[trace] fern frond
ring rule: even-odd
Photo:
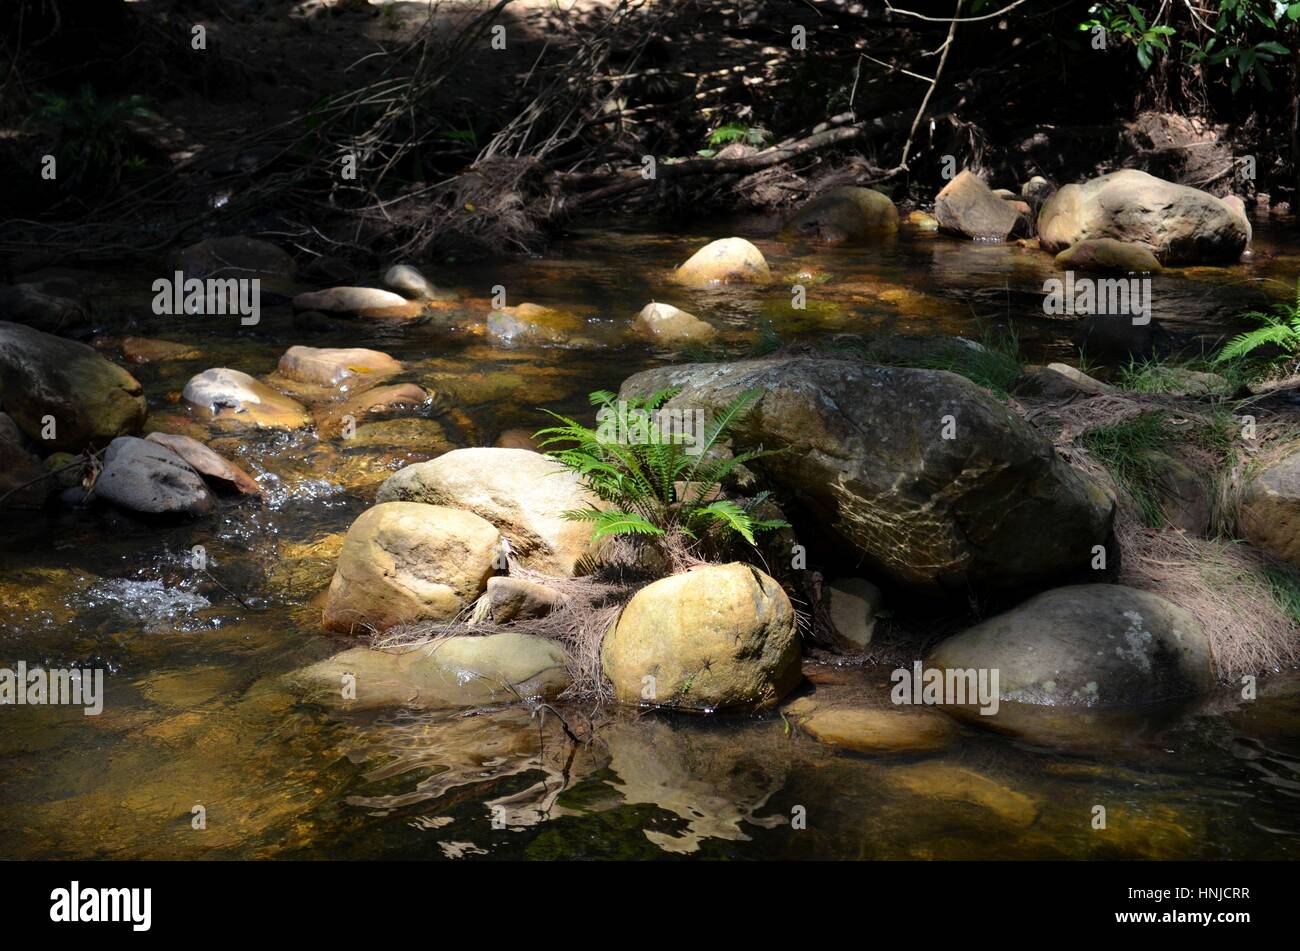
[[[752,545],[754,542],[752,518],[736,503],[728,499],[718,499],[708,505],[696,508],[691,512],[687,525],[688,529],[702,521],[711,521],[728,526]]]

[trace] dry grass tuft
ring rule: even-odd
[[[561,699],[609,700],[611,693],[599,659],[602,639],[637,590],[664,574],[643,568],[646,561],[644,540],[625,537],[610,538],[601,551],[601,563],[585,566],[591,572],[577,577],[554,576],[526,568],[511,558],[508,576],[544,585],[561,595],[561,604],[547,616],[496,623],[487,616],[486,594],[451,621],[418,623],[398,626],[371,640],[376,649],[431,645],[451,636],[482,636],[506,632],[523,633],[559,641],[568,655],[568,671],[573,682]],[[666,565],[677,565],[680,553],[666,559]]]

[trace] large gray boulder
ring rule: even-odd
[[[1183,609],[1154,594],[1120,585],[1090,584],[1054,589],[938,644],[927,660],[928,668],[998,670],[1000,698],[1005,701],[1054,706],[1123,706],[1157,702],[1209,692],[1216,684],[1208,637],[1201,623]]]
[[[140,431],[148,410],[141,385],[129,373],[102,357],[92,347],[13,323],[0,322],[0,409],[9,414],[20,430],[45,450],[76,452],[91,446],[102,447],[118,436]],[[53,421],[52,434],[47,426],[47,417]]]
[[[1083,183],[1063,186],[1043,207],[1037,219],[1041,248],[1054,254],[1086,240],[1105,238],[1147,246],[1163,265],[1230,262],[1238,259],[1249,243],[1250,226],[1241,208],[1196,188],[1172,183],[1135,169],[1123,169]]]
[[[659,368],[634,375],[623,384],[620,397],[643,396],[676,385],[684,388],[667,406],[717,413],[741,392],[756,388],[762,396],[735,432],[735,447],[785,450],[750,465],[812,515],[817,531],[831,531],[873,566],[899,582],[919,588],[954,592],[1048,582],[1090,565],[1093,546],[1107,542],[1114,507],[1103,491],[1062,461],[1047,440],[1009,408],[966,379],[944,371],[875,366],[851,359],[798,356]]]

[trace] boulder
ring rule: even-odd
[[[657,581],[636,592],[602,642],[601,660],[617,701],[632,704],[648,703],[693,711],[768,709],[800,681],[800,647],[793,606],[777,581],[747,564],[707,565]]]
[[[296,269],[292,257],[274,244],[256,239],[239,236],[206,239],[174,253],[169,260],[170,269],[182,271],[186,279],[194,278],[203,279],[211,277],[246,279],[293,278]]]
[[[468,448],[455,450],[430,461],[409,466],[392,475],[380,488],[377,497],[379,502],[410,501],[457,507],[473,512],[495,525],[508,540],[511,549],[530,569],[571,576],[579,561],[591,552],[591,525],[564,519],[563,512],[588,508],[599,502],[581,483],[577,474],[545,455],[525,450],[498,448]]]
[[[32,509],[38,509],[43,506],[51,490],[59,484],[54,477],[46,477],[46,470],[37,456],[28,449],[26,441],[17,426],[7,414],[0,412],[0,500],[0,507]]]
[[[1201,623],[1183,609],[1154,594],[1120,585],[1086,584],[1050,590],[939,644],[927,658],[927,668],[998,670],[1001,701],[1056,706],[1127,706],[1158,702],[1207,692],[1216,686],[1208,637]]]
[[[713,339],[717,334],[716,329],[706,322],[671,305],[659,303],[649,303],[637,314],[634,324],[634,330],[638,335],[665,346],[700,343]]]
[[[248,495],[261,495],[261,489],[257,482],[243,469],[219,455],[200,442],[188,436],[154,432],[146,436],[146,441],[162,446],[176,455],[217,489],[237,492]]]
[[[981,179],[966,169],[946,185],[935,198],[934,215],[940,230],[982,241],[1005,241],[1017,227],[1022,214],[1008,202],[996,196]]]
[[[572,682],[566,670],[567,655],[557,642],[530,635],[509,632],[485,636],[454,636],[432,644],[392,650],[376,650],[364,647],[351,648],[299,672],[295,679],[315,688],[314,694],[318,699],[358,709],[392,706],[437,707],[480,706],[505,702],[552,700]],[[345,682],[355,689],[345,693]]]
[[[316,312],[357,316],[404,319],[421,316],[422,310],[420,306],[393,292],[375,288],[342,286],[299,294],[292,299],[293,310],[300,312]]]
[[[385,284],[406,298],[419,301],[430,300],[443,300],[454,298],[455,295],[438,289],[414,267],[407,265],[395,265],[386,272],[384,279]]]
[[[15,286],[0,286],[0,319],[28,326],[41,331],[52,333],[65,332],[85,325],[90,319],[84,307],[74,300],[49,294],[30,284],[20,284]]]
[[[644,396],[676,385],[684,388],[667,406],[701,408],[714,415],[744,391],[755,389],[761,394],[753,409],[734,429],[733,448],[784,450],[746,465],[796,499],[807,521],[817,533],[831,533],[869,564],[902,584],[965,597],[968,591],[1048,582],[1089,566],[1092,547],[1107,541],[1114,505],[1099,488],[1059,458],[1046,438],[1000,401],[966,379],[944,371],[875,366],[854,360],[813,356],[786,356],[719,364],[691,364],[643,371],[624,382],[620,397]]]
[[[1084,239],[1056,255],[1054,262],[1057,269],[1110,273],[1159,272],[1163,268],[1149,248],[1144,245],[1124,242],[1109,238]]]
[[[1035,205],[1040,205],[1054,193],[1056,189],[1048,180],[1041,176],[1035,175],[1024,182],[1021,187],[1021,196]]]
[[[1041,209],[1038,220],[1041,247],[1054,254],[1088,239],[1111,238],[1124,243],[1146,245],[1164,265],[1231,262],[1239,259],[1249,240],[1249,224],[1241,211],[1208,193],[1189,186],[1172,183],[1135,169],[1123,169],[1080,184],[1064,185]]]
[[[494,443],[495,448],[519,449],[540,452],[541,448],[538,440],[534,438],[532,430],[520,428],[511,428],[500,433]]]
[[[327,597],[322,622],[327,629],[348,633],[386,630],[398,624],[427,620],[450,621],[475,601],[493,572],[501,535],[491,524],[469,512],[415,502],[390,502],[367,509],[348,529]]]
[[[564,343],[584,326],[583,321],[575,315],[558,309],[525,302],[519,305],[492,310],[487,321],[488,334],[504,343]]]
[[[96,496],[133,511],[150,515],[202,515],[214,510],[215,500],[201,476],[180,457],[162,445],[132,436],[123,436],[113,440],[104,456],[104,466],[93,487]]]
[[[897,232],[899,220],[897,209],[889,197],[874,189],[852,186],[832,188],[815,196],[796,213],[789,225],[790,230],[806,237],[832,244],[860,241]]]
[[[540,583],[513,577],[499,576],[488,579],[486,590],[486,595],[488,610],[494,622],[500,624],[516,620],[541,617],[548,614],[563,602],[563,596],[556,590]]]
[[[1151,452],[1146,455],[1146,462],[1160,475],[1155,487],[1165,527],[1185,532],[1192,535],[1204,535],[1208,532],[1213,514],[1213,487],[1207,475],[1178,455],[1162,452]]]
[[[736,237],[715,240],[699,250],[674,271],[673,278],[677,283],[692,287],[706,287],[720,284],[741,283],[768,283],[771,279],[771,274],[767,263],[759,249],[747,240]]]
[[[400,371],[403,364],[385,353],[363,348],[318,348],[302,346],[292,346],[280,357],[277,369],[280,374],[295,381],[331,387],[337,387],[355,377],[387,376]]]
[[[1240,527],[1245,538],[1259,549],[1300,568],[1300,451],[1295,451],[1266,467],[1244,487],[1240,504]]]
[[[1119,392],[1116,388],[1098,380],[1069,365],[1053,362],[1045,367],[1027,367],[1024,381],[1027,389],[1052,399],[1064,399],[1074,396],[1092,396],[1112,394]]]
[[[0,409],[9,414],[20,430],[47,451],[79,451],[91,446],[102,447],[117,436],[140,432],[148,410],[141,386],[129,373],[100,356],[91,347],[13,323],[0,322]],[[53,438],[45,439],[45,416],[53,417]]]
[[[197,374],[188,381],[182,392],[183,399],[202,414],[206,414],[225,425],[247,428],[293,430],[311,426],[311,416],[302,405],[241,371],[225,368],[213,368]]]
[[[866,579],[849,577],[832,580],[824,588],[826,603],[834,631],[834,642],[839,648],[852,652],[862,652],[869,644],[873,636],[876,617],[882,602],[882,596],[878,587]]]

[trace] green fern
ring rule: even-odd
[[[128,122],[139,119],[156,119],[157,115],[148,108],[148,100],[139,94],[112,100],[100,100],[91,84],[83,84],[73,97],[46,91],[35,92],[36,106],[32,119],[53,135],[55,151],[72,166],[68,181],[72,187],[90,186],[106,181],[116,184],[124,167],[138,169],[144,162],[143,157],[127,154]]]
[[[669,388],[647,397],[624,400],[621,415],[618,394],[599,390],[588,397],[597,410],[597,428],[588,427],[571,418],[547,411],[559,424],[535,433],[548,454],[577,474],[582,482],[604,505],[565,513],[565,519],[592,523],[592,540],[621,535],[684,539],[689,543],[737,536],[754,545],[756,533],[787,526],[783,520],[755,518],[754,510],[768,498],[763,492],[744,505],[720,496],[720,485],[742,464],[774,453],[760,449],[733,454],[718,452],[719,445],[752,409],[762,394],[756,389],[743,392],[693,434],[639,429],[638,423],[650,423],[681,388]],[[609,420],[627,420],[629,432],[612,434],[605,429]],[[678,487],[684,483],[689,488],[679,494]]]
[[[1243,318],[1263,324],[1255,329],[1238,335],[1228,342],[1212,362],[1218,364],[1240,359],[1269,344],[1276,345],[1282,352],[1276,363],[1291,360],[1300,354],[1300,283],[1298,281],[1296,303],[1276,306],[1270,313],[1254,311],[1244,314]]]

